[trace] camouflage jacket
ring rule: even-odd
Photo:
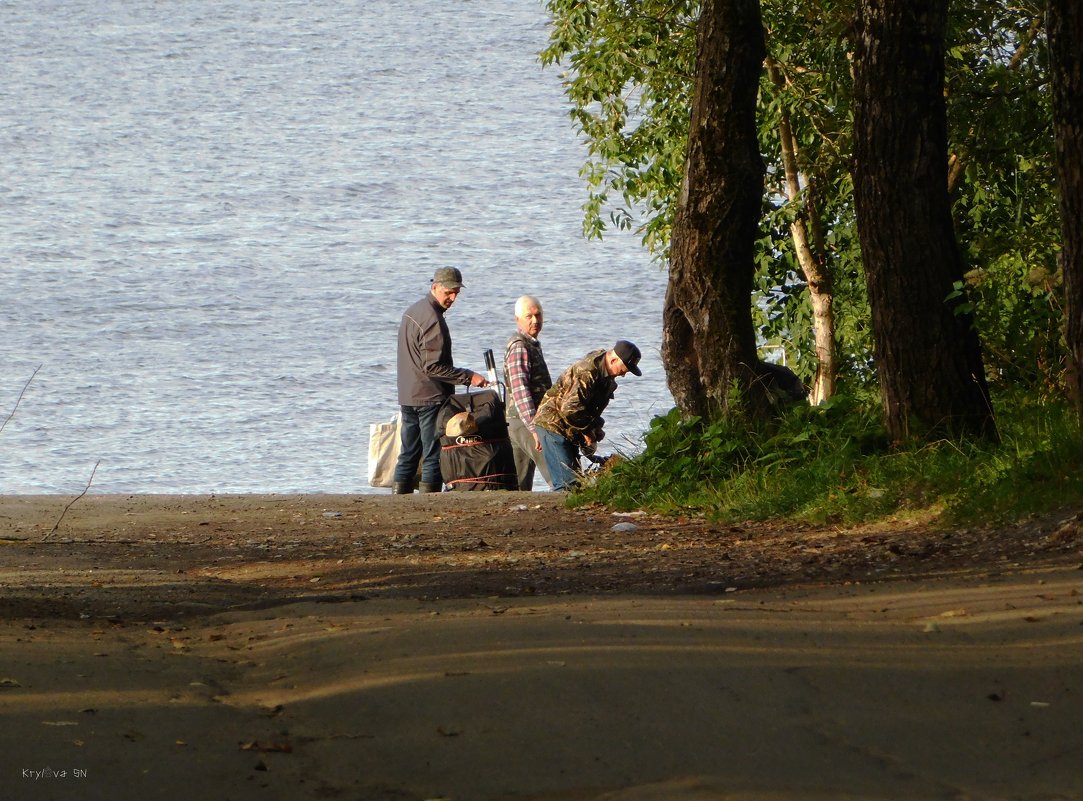
[[[604,437],[602,413],[613,396],[617,385],[615,379],[608,374],[605,365],[605,349],[593,351],[569,367],[543,397],[534,418],[534,424],[561,436],[578,445],[582,445],[584,433],[596,442]]]

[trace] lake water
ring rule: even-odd
[[[525,291],[541,297],[547,318],[542,340],[553,376],[588,350],[631,338],[644,352],[644,378],[626,377],[607,413],[608,450],[635,450],[652,417],[672,407],[659,357],[665,276],[630,234],[589,242],[580,233],[585,188],[577,172],[587,154],[569,119],[557,69],[542,69],[536,55],[547,43],[543,4],[532,0],[41,0],[0,4],[5,56],[0,99],[0,422],[15,413],[0,434],[0,493],[79,493],[93,477],[90,493],[371,492],[366,480],[368,425],[391,417],[396,409],[394,351],[401,311],[424,292],[436,266],[461,266],[466,287],[448,316],[457,364],[482,371],[485,347],[500,353],[513,328],[513,300]]]

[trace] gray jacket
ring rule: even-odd
[[[402,318],[398,335],[397,376],[399,405],[404,406],[417,406],[438,405],[454,392],[454,384],[469,385],[473,372],[469,370],[454,367],[452,360],[452,341],[444,316],[444,310],[430,293],[406,309]]]

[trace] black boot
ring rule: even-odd
[[[412,494],[414,490],[414,486],[412,481],[408,481],[404,482],[394,482],[392,489],[392,494]]]
[[[419,493],[425,493],[442,492],[442,483],[431,483],[422,481],[419,486]]]

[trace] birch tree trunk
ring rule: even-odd
[[[944,80],[944,45],[948,0],[858,0],[855,39],[854,201],[871,311],[875,353],[886,425],[894,440],[965,435],[996,437],[978,337],[969,316],[947,299],[963,272],[950,214]]]
[[[809,395],[810,405],[817,405],[834,395],[837,371],[834,313],[834,289],[832,275],[826,264],[826,251],[817,211],[815,186],[807,186],[802,194],[798,154],[788,113],[783,111],[779,129],[787,198],[790,203],[802,203],[790,228],[798,261],[806,280],[812,309],[817,368]],[[769,59],[767,67],[773,84],[781,90],[784,86],[784,79],[776,63]]]

